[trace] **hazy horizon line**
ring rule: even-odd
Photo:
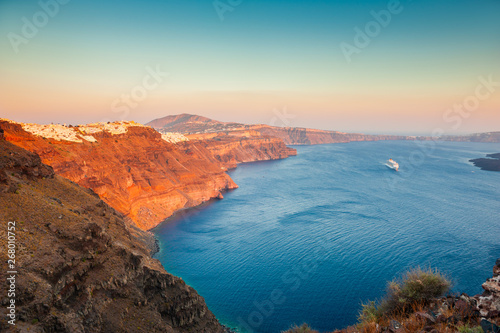
[[[155,118],[148,121],[140,121],[132,119],[116,119],[112,120],[104,119],[83,123],[59,122],[50,121],[42,122],[22,121],[9,118],[0,117],[2,119],[19,123],[30,123],[42,125],[49,125],[80,126],[96,123],[102,123],[126,121],[132,121],[145,126],[153,127],[146,124],[155,120],[164,118],[170,116],[178,116],[182,115],[199,116],[223,123],[232,123],[250,126],[253,125],[262,125],[283,128],[300,128],[333,132],[338,132],[352,134],[379,135],[409,136],[424,137],[433,137],[433,131],[433,130],[424,132],[422,131],[404,131],[390,130],[386,131],[373,129],[352,129],[348,130],[336,129],[330,129],[302,126],[279,126],[263,123],[252,123],[233,121],[223,121],[200,114],[182,112],[184,113],[173,114],[169,114],[162,117]],[[438,136],[434,136],[435,137],[458,136],[467,136],[477,134],[500,132],[500,128],[495,130],[479,131],[449,131]]]

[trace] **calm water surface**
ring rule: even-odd
[[[481,284],[489,277],[496,258],[500,257],[500,173],[481,171],[467,160],[500,151],[500,144],[462,143],[423,143],[395,141],[390,142],[366,142],[297,147],[298,156],[282,160],[241,165],[229,174],[241,188],[225,194],[225,198],[185,212],[156,228],[155,232],[160,241],[161,249],[157,256],[169,272],[181,277],[198,291],[221,322],[244,332],[276,333],[286,329],[292,324],[306,322],[316,329],[326,331],[354,324],[362,302],[382,297],[387,281],[416,265],[435,267],[450,276],[454,283],[454,290],[473,294],[481,292]],[[401,164],[400,172],[394,172],[383,165],[390,156]]]

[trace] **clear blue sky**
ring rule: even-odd
[[[219,2],[231,8],[220,16],[211,0],[178,0],[122,1],[72,0],[58,6],[58,12],[44,21],[44,10],[37,0],[0,0],[0,116],[20,121],[82,123],[112,119],[128,119],[144,122],[164,115],[185,112],[200,114],[221,120],[260,123],[276,122],[276,112],[293,115],[281,125],[303,126],[350,131],[381,132],[430,132],[438,126],[449,132],[465,132],[500,130],[500,86],[470,112],[446,111],[475,93],[480,75],[500,80],[500,1],[486,0],[400,1],[398,13],[391,14],[391,21],[372,35],[369,45],[361,47],[347,59],[340,45],[355,45],[356,26],[362,30],[375,18],[370,12],[388,10],[390,1],[307,1],[243,0],[235,7],[225,0]],[[26,36],[23,18],[40,26],[35,34]],[[169,73],[156,82],[147,78],[156,68]],[[149,88],[141,91],[146,77]],[[42,0],[41,3],[58,3],[53,0]]]

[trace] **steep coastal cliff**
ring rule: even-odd
[[[43,164],[38,156],[1,139],[0,141],[0,220],[13,222],[16,248],[15,268],[18,273],[15,277],[15,326],[8,323],[7,306],[12,304],[4,293],[1,300],[0,331],[23,332],[65,332],[70,333],[91,332],[224,332],[225,330],[206,306],[203,298],[179,278],[168,274],[157,260],[151,258],[145,242],[138,240],[152,237],[146,233],[133,227],[133,223],[105,203],[95,193],[55,174],[51,167]],[[1,228],[0,233],[0,246],[7,249],[7,228]],[[7,263],[7,253],[3,250],[0,254],[1,261]]]
[[[295,149],[287,147],[282,139],[268,136],[262,136],[258,131],[251,131],[243,130],[241,131],[231,131],[203,134],[186,135],[193,144],[199,145],[211,152],[212,156],[224,166],[229,169],[234,168],[240,163],[269,160],[281,159],[298,154]]]
[[[133,124],[122,124],[122,130],[118,135],[106,130],[93,132],[91,141],[83,139],[79,142],[39,136],[23,130],[22,125],[3,121],[0,125],[4,130],[6,139],[17,145],[40,155],[43,162],[53,167],[55,172],[85,187],[92,189],[114,208],[128,216],[142,229],[146,230],[154,227],[177,210],[198,205],[205,201],[221,196],[221,192],[237,187],[209,152],[201,147],[193,147],[190,153],[162,139],[160,134],[150,128]],[[57,126],[54,131],[62,131]],[[74,132],[80,129],[70,128]]]
[[[58,125],[50,125],[22,124],[4,120],[0,124],[4,132],[6,140],[35,153],[39,154],[43,162],[53,167],[55,172],[85,187],[93,189],[107,203],[130,218],[143,230],[151,229],[180,209],[196,206],[213,198],[222,198],[223,192],[238,187],[225,172],[227,167],[235,167],[237,163],[282,158],[295,154],[295,150],[286,147],[280,139],[263,137],[253,138],[233,136],[224,139],[190,140],[183,136],[168,134],[162,135],[151,128],[132,122],[97,124],[74,127]]]

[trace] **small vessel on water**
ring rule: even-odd
[[[386,162],[385,166],[386,165],[389,168],[394,170],[397,171],[399,170],[399,164],[391,158]]]

